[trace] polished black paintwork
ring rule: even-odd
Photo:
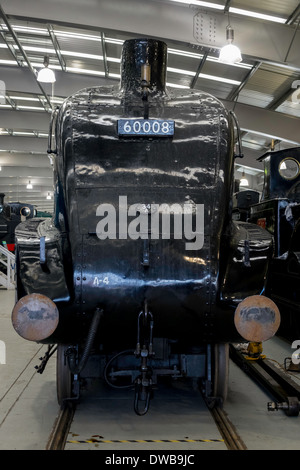
[[[39,291],[44,292],[59,305],[60,323],[54,338],[56,342],[81,341],[85,336],[90,317],[97,307],[103,308],[104,313],[99,341],[107,351],[135,344],[137,317],[146,302],[154,317],[155,335],[177,341],[185,351],[206,343],[240,339],[233,323],[234,307],[248,294],[259,294],[264,285],[268,260],[272,247],[272,237],[262,229],[232,221],[231,206],[233,187],[234,141],[234,126],[230,115],[221,102],[212,96],[199,91],[166,89],[166,45],[154,40],[133,40],[125,43],[121,68],[122,76],[120,87],[97,87],[79,91],[65,101],[55,118],[56,149],[52,149],[54,154],[55,196],[55,213],[53,221],[33,229],[24,223],[18,234],[18,262],[23,268],[18,277],[18,295]],[[126,196],[128,205],[138,203],[148,207],[152,204],[204,204],[204,244],[200,250],[186,250],[184,239],[150,239],[148,245],[141,239],[100,240],[95,232],[99,219],[96,215],[98,205],[106,203],[118,208],[119,196]],[[175,135],[163,138],[121,137],[117,134],[117,120],[123,118],[171,119],[175,121]],[[46,234],[47,263],[43,266],[38,261],[41,232]],[[151,65],[151,79],[147,86],[141,82],[140,63],[145,61]],[[29,244],[32,250],[35,243],[35,252],[28,256]]]

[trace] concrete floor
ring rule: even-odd
[[[180,385],[171,392],[163,387],[156,392],[148,415],[140,418],[133,413],[133,392],[126,393],[115,391],[96,394],[92,397],[84,394],[73,422],[66,449],[74,450],[133,449],[156,449],[173,450],[186,449],[225,450],[226,448],[212,419],[205,409],[202,399],[196,391],[188,390]],[[6,348],[6,364],[0,363],[0,450],[44,450],[58,410],[56,399],[56,371],[55,356],[50,360],[43,374],[37,374],[34,368],[39,362],[39,358],[46,350],[45,346],[23,340],[16,333],[11,324],[11,313],[14,303],[14,292],[0,289],[0,341],[4,341]],[[249,450],[288,450],[300,448],[300,417],[287,417],[283,411],[267,412],[267,403],[273,399],[261,389],[231,362],[228,399],[225,408],[228,415]],[[84,441],[94,436],[94,440],[139,440],[148,439],[152,440],[207,439],[206,443],[158,443],[142,444],[110,443],[105,447],[97,442],[75,444],[71,441]],[[264,344],[264,352],[282,365],[285,357],[290,356],[293,351],[288,344],[284,343],[276,337]]]

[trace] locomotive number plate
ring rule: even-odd
[[[158,136],[160,137],[174,135],[174,121],[170,120],[148,119],[119,119],[118,122],[118,135],[123,136]]]

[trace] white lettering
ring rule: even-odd
[[[295,348],[299,348],[299,349],[295,349],[297,350],[293,352],[292,356],[291,360],[292,359],[293,364],[299,364],[300,362],[300,344],[300,340],[296,340],[292,343],[291,347],[294,349]]]
[[[300,102],[300,88],[299,90],[300,84],[300,80],[295,80],[292,84],[292,88],[296,88],[296,90],[292,93],[291,97],[291,101],[294,103],[299,104]]]
[[[138,203],[130,205],[127,210],[127,196],[120,196],[119,200],[118,225],[119,239],[126,239],[128,237],[134,240],[141,239],[169,239],[173,238],[179,240],[184,238],[190,242],[185,244],[186,250],[199,250],[203,247],[204,241],[204,204],[183,204],[183,206],[177,203],[171,205],[167,204],[142,204]],[[96,233],[99,239],[103,240],[108,239],[117,239],[117,210],[113,205],[104,203],[98,206],[96,212],[96,216],[104,217],[97,224],[96,229]],[[172,214],[173,225],[171,228],[171,215]],[[129,217],[133,218],[128,222]]]

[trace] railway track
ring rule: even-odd
[[[248,450],[245,444],[241,438],[238,434],[234,426],[229,419],[226,413],[221,407],[216,407],[210,410],[212,415],[228,449],[229,450]]]
[[[68,404],[63,408],[61,409],[57,417],[48,441],[46,446],[46,450],[64,450],[67,441],[68,435],[76,410],[75,404]],[[225,411],[219,407],[212,408],[214,409],[209,410],[212,415],[226,445],[229,450],[247,450],[246,446],[241,438],[238,434],[234,426],[229,419]]]
[[[300,411],[300,386],[292,380],[285,370],[276,366],[271,360],[263,357],[252,361],[247,359],[245,355],[239,351],[232,345],[230,345],[230,357],[243,371],[257,383],[261,385],[264,389],[271,393],[275,401],[268,403],[268,410],[272,411],[280,409],[284,411],[287,416],[298,416]]]
[[[69,431],[75,412],[75,405],[67,403],[60,411],[57,417],[48,441],[46,446],[46,450],[64,450],[67,438]]]
[[[207,411],[213,418],[212,425],[217,425],[219,438],[215,432],[208,431],[207,428],[199,432],[196,425],[184,435],[189,436],[186,440],[182,438],[181,432],[175,431],[175,435],[180,438],[171,440],[160,439],[163,434],[164,438],[169,435],[168,430],[157,425],[157,433],[155,437],[148,435],[143,441],[141,431],[137,431],[138,438],[135,442],[135,435],[123,436],[121,431],[117,436],[110,430],[119,428],[119,417],[113,409],[104,416],[102,411],[106,412],[105,407],[101,409],[98,401],[95,409],[98,414],[96,418],[96,426],[90,426],[89,418],[87,418],[88,426],[88,431],[82,431],[80,425],[76,423],[76,405],[72,403],[61,410],[56,420],[49,438],[46,449],[51,450],[75,449],[84,445],[88,445],[104,449],[111,445],[113,449],[116,445],[126,447],[126,443],[133,444],[132,448],[137,448],[138,444],[152,449],[159,442],[166,449],[174,443],[174,449],[179,442],[183,447],[192,441],[193,449],[198,448],[198,441],[200,447],[205,446],[204,442],[215,442],[215,446],[225,447],[229,450],[247,450],[247,447],[234,425],[230,420],[226,412],[226,406],[224,410],[217,406],[213,408],[206,405]],[[253,361],[245,360],[244,355],[231,346],[231,360],[237,364],[241,370],[253,379],[253,384],[259,382],[263,389],[270,393],[277,402],[268,402],[268,410],[281,409],[289,416],[298,416],[300,408],[299,404],[300,398],[300,388],[295,382],[290,380],[286,373],[275,366],[271,359]],[[78,443],[70,437],[72,420],[75,434],[79,431]],[[96,430],[107,437],[93,436]],[[202,431],[202,439],[193,439],[190,435],[199,437]],[[131,428],[136,426],[126,422],[126,427]],[[174,409],[170,408],[170,416],[174,417]],[[107,429],[111,421],[115,427]],[[81,406],[81,413],[85,415],[84,406]],[[178,397],[178,406],[182,403]],[[232,418],[232,411],[227,411]],[[186,415],[188,420],[192,415]],[[205,401],[201,409],[205,408]],[[202,422],[207,422],[205,417]],[[115,440],[110,440],[113,435]]]

